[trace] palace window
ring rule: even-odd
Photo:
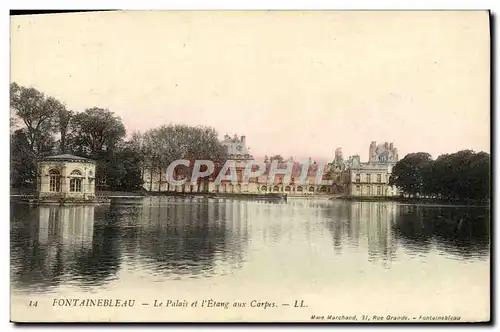
[[[72,178],[74,179],[70,179],[70,191],[73,192],[81,192],[82,190],[82,183],[81,179],[77,178]]]
[[[61,176],[59,171],[55,169],[53,169],[49,171],[50,180],[49,183],[50,191],[53,192],[60,192],[61,190]]]
[[[381,186],[377,186],[377,195],[381,195],[382,194],[382,190]]]
[[[296,189],[297,192],[302,192],[303,190],[304,189],[300,186],[299,185]]]
[[[355,180],[358,184],[360,181],[360,174],[356,174]]]
[[[383,182],[381,180],[381,174],[377,174],[377,182],[379,183]]]
[[[358,184],[356,187],[356,193],[358,193],[359,195],[360,191],[360,187]]]
[[[366,175],[367,183],[370,183],[371,181],[371,175],[369,174]]]
[[[78,170],[73,170],[70,174],[71,179],[70,180],[70,192],[81,192],[82,190],[82,173]]]

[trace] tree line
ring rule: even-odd
[[[14,82],[10,84],[11,129],[10,182],[13,188],[36,189],[37,173],[37,161],[46,156],[57,154],[71,154],[96,160],[96,190],[112,190],[131,191],[140,189],[143,184],[143,174],[145,169],[162,174],[160,170],[176,159],[223,159],[225,151],[219,141],[217,132],[212,127],[179,125],[168,124],[143,132],[133,132],[128,137],[122,119],[108,109],[93,107],[80,112],[67,109],[65,105],[53,97],[48,96],[32,87],[23,87]]]
[[[484,152],[475,152],[471,150],[462,150],[455,153],[440,155],[437,159],[433,160],[430,154],[425,152],[411,153],[407,155],[401,160],[397,162],[393,168],[389,183],[396,186],[406,195],[412,197],[423,197],[436,198],[450,200],[488,200],[490,197],[490,155]]]

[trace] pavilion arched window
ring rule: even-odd
[[[70,192],[81,192],[82,190],[82,182],[83,174],[78,170],[73,170],[70,174]]]
[[[49,171],[49,175],[50,179],[49,184],[49,190],[52,192],[60,192],[61,190],[61,175],[58,169],[53,169]]]

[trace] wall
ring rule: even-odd
[[[389,181],[390,175],[387,168],[381,167],[378,168],[365,166],[365,167],[356,170],[352,169],[348,171],[348,174],[345,178],[348,182],[346,186],[346,195],[359,197],[393,196],[397,195],[397,190],[393,187],[389,185]],[[357,182],[357,175],[359,175],[359,182]],[[378,175],[380,175],[380,181],[379,181]]]

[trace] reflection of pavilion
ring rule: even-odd
[[[46,246],[46,264],[49,268],[57,266],[61,269],[65,270],[73,259],[76,254],[82,250],[89,250],[92,248],[94,217],[94,206],[39,206],[39,231],[38,238],[39,246]]]
[[[81,280],[73,277],[74,271],[81,270],[74,266],[79,265],[78,257],[92,250],[95,239],[94,228],[94,206],[85,206],[40,206],[36,207],[14,206],[14,213],[21,216],[20,222],[25,226],[12,229],[11,250],[12,281],[28,288],[33,287],[37,288],[55,286],[60,283],[66,278],[71,278],[75,280]],[[23,209],[27,209],[27,215],[23,215],[19,212]]]
[[[66,247],[82,248],[83,247],[90,248],[92,243],[94,220],[94,206],[39,206],[39,240],[40,244],[45,244],[49,245],[58,242]]]

